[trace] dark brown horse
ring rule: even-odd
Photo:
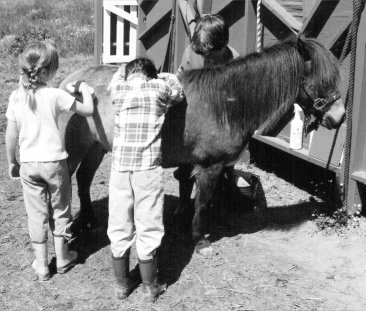
[[[186,72],[182,80],[188,104],[179,104],[168,113],[162,135],[163,141],[163,167],[172,167],[184,164],[196,165],[195,176],[197,188],[195,200],[195,211],[192,224],[193,239],[198,249],[208,246],[210,242],[203,237],[201,216],[212,196],[218,179],[226,165],[235,161],[257,128],[263,133],[276,126],[284,117],[288,118],[292,117],[293,105],[296,101],[303,109],[306,116],[313,115],[313,120],[330,129],[340,126],[344,118],[345,110],[338,91],[339,73],[337,62],[331,53],[315,40],[302,37],[297,37],[264,49],[264,51],[236,59],[227,64]],[[70,75],[59,86],[64,89],[67,83],[77,80],[84,80],[95,89],[97,106],[93,117],[85,118],[75,114],[67,116],[60,121],[69,158],[70,173],[76,173],[81,205],[80,217],[82,226],[95,221],[92,210],[89,190],[94,175],[104,156],[112,148],[114,114],[107,86],[117,68],[113,66],[98,66],[80,70]]]

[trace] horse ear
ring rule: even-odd
[[[297,47],[300,54],[303,58],[305,62],[310,61],[311,59],[310,54],[307,47],[306,42],[306,38],[304,34],[299,34],[297,37]]]

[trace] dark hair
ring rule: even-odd
[[[207,55],[210,51],[219,50],[223,48],[228,44],[229,38],[229,29],[227,24],[221,15],[214,14],[212,15],[206,15],[199,19],[197,23],[192,37],[191,46],[194,51],[199,54]]]
[[[150,59],[142,57],[133,60],[128,63],[127,64],[125,68],[125,79],[127,79],[129,75],[133,74],[134,73],[140,73],[144,74],[147,78],[152,79],[157,78],[157,69],[156,69],[154,64]]]

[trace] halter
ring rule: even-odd
[[[304,123],[305,131],[305,136],[309,132],[308,129],[312,114],[316,119],[314,122],[314,128],[318,127],[325,112],[328,107],[341,98],[340,92],[335,92],[326,98],[319,98],[313,99],[307,91],[305,87],[305,83],[301,83],[301,88],[313,104],[307,107],[300,103],[298,103],[302,109],[304,113],[305,117]]]

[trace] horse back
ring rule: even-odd
[[[80,153],[85,153],[88,146],[95,142],[101,143],[107,152],[112,150],[114,121],[114,111],[108,87],[113,75],[118,70],[117,66],[102,65],[100,66],[90,67],[76,71],[63,80],[59,87],[65,90],[67,84],[77,80],[83,80],[95,90],[95,112],[93,117],[84,117],[77,115],[66,115],[61,122],[62,134],[65,140],[65,144],[69,151],[69,157],[80,157]],[[185,128],[187,103],[183,100],[172,107],[167,113],[162,130],[162,149],[163,167],[173,167],[183,163],[192,163],[192,158],[190,150],[184,144],[184,132]]]

